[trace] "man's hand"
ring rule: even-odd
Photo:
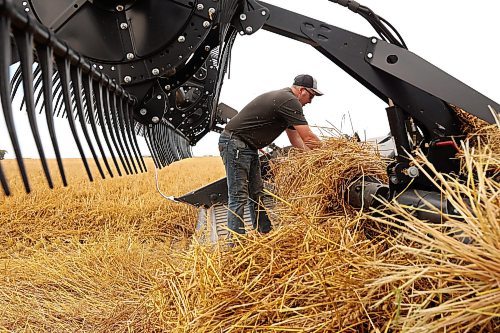
[[[293,146],[304,150],[308,150],[313,149],[318,147],[320,143],[320,139],[314,134],[308,125],[294,125],[295,130],[287,129],[286,131],[290,141]]]

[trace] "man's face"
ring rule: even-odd
[[[302,87],[300,88],[299,89],[299,95],[298,99],[302,106],[304,106],[310,103],[312,103],[311,102],[315,95],[313,91],[307,88],[303,87]]]

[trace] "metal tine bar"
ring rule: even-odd
[[[64,104],[63,100],[63,96],[61,80],[59,80],[59,82],[55,85],[54,92],[54,97],[56,98],[56,102],[55,106],[54,113],[57,117],[61,117],[60,115],[63,109]],[[58,76],[59,78],[59,74],[57,74]]]
[[[165,143],[159,140],[159,135],[158,133],[161,128],[160,124],[156,125],[152,125],[152,135],[153,139],[152,143],[156,149],[158,158],[161,166],[162,168],[166,165],[166,161],[165,157],[164,148],[163,146]]]
[[[114,130],[116,134],[116,138],[125,163],[126,167],[127,174],[132,174],[132,169],[126,153],[122,139],[124,136],[124,134],[119,126],[117,116],[118,111],[117,102],[117,98],[116,93],[112,93],[111,100],[111,111],[110,109],[111,117],[111,121],[113,125]]]
[[[0,97],[6,125],[16,157],[17,162],[24,186],[27,193],[31,192],[29,183],[16,131],[13,117],[12,106],[10,96],[9,68],[12,54],[10,35],[10,19],[4,16],[0,16],[0,45],[3,45],[0,49]],[[3,189],[6,195],[11,192],[2,183]]]
[[[135,148],[134,150],[136,151],[139,157],[142,164],[141,171],[146,173],[147,169],[147,168],[142,154],[139,147],[134,129],[135,129],[135,122],[133,118],[133,111],[129,109],[129,105],[130,104],[126,103],[126,107],[128,119],[128,123],[130,127],[130,130],[132,138]]]
[[[111,109],[110,104],[111,102],[109,97],[110,91],[106,88],[105,87],[103,92],[104,94],[104,107],[103,112],[104,110],[104,116],[106,123],[104,126],[109,130],[110,136],[114,147],[120,161],[124,169],[126,174],[129,175],[129,172],[126,166],[121,152],[119,149],[113,129],[113,125],[110,118]]]
[[[99,82],[93,81],[94,89],[94,93],[96,93],[96,104],[97,108],[96,109],[98,118],[101,125],[100,127],[108,149],[113,161],[115,167],[119,176],[123,176],[121,170],[117,161],[109,139],[108,132],[104,122],[104,115],[105,111],[104,108],[103,87]],[[114,174],[110,171],[111,178]]]
[[[33,72],[34,78],[33,83],[34,81],[34,94],[36,94],[35,109],[38,107],[40,100],[42,96],[42,89],[40,89],[40,86],[42,82],[41,74],[41,70],[37,62],[33,63],[37,65],[35,68]],[[41,108],[39,112],[41,115]],[[23,102],[24,104],[24,100],[23,98]]]
[[[10,95],[11,100],[14,100],[14,98],[16,95],[22,81],[22,73],[20,65],[16,70],[11,80],[11,87],[10,85],[11,91],[11,97]]]
[[[152,128],[148,126],[148,127],[145,128],[145,131],[144,136],[149,149],[156,168],[161,169],[162,167],[157,154],[156,148],[152,143],[153,139],[152,134]]]
[[[122,103],[122,114],[126,132],[128,137],[128,140],[131,146],[134,156],[136,162],[139,167],[141,173],[143,173],[144,172],[142,163],[141,162],[139,157],[140,153],[136,150],[136,143],[134,139],[135,136],[133,132],[132,127],[130,123],[131,119],[130,118],[130,113],[128,105],[125,101],[124,106]],[[123,99],[122,102],[123,104]]]
[[[28,31],[19,31],[14,31],[14,36],[18,50],[23,80],[24,99],[26,103],[26,110],[31,130],[39,156],[45,176],[50,189],[54,188],[53,184],[44,150],[41,139],[36,116],[34,97],[34,89],[33,84],[34,80],[33,69],[33,60],[34,62],[33,52],[34,42],[32,33]]]
[[[75,99],[77,113],[81,128],[90,150],[102,179],[105,179],[105,176],[100,164],[99,159],[97,155],[90,137],[85,120],[83,112],[82,93],[82,72],[81,68],[72,65],[71,70],[71,78],[72,82],[74,99]]]
[[[167,150],[168,154],[168,160],[169,164],[170,164],[176,161],[175,154],[176,149],[176,144],[174,134],[170,129],[171,128],[166,127],[165,129],[166,135],[168,138],[168,145],[166,145]]]
[[[41,76],[43,83],[42,87],[44,99],[44,106],[47,125],[49,133],[55,154],[61,178],[64,186],[67,186],[67,181],[63,165],[59,147],[55,131],[55,127],[53,117],[53,91],[52,93],[53,85],[53,81],[52,79],[54,71],[53,60],[53,52],[51,47],[43,45],[37,45],[36,49],[41,71]]]
[[[150,143],[150,139],[149,135],[145,129],[144,134],[145,141],[150,152],[150,155],[152,159],[155,166],[155,168],[159,169],[160,168],[153,151],[152,147]]]
[[[60,80],[61,80],[63,96],[65,108],[67,112],[67,117],[70,127],[73,136],[79,152],[86,171],[90,181],[94,181],[82,146],[77,132],[74,120],[74,116],[72,110],[70,91],[70,63],[69,59],[65,58],[56,58],[56,62],[58,69]]]
[[[158,144],[157,139],[157,127],[159,126],[152,126],[151,128],[150,126],[151,134],[151,140],[152,138],[151,144],[155,151],[156,152],[156,156],[158,160],[161,169],[165,166],[164,156],[163,158],[162,148],[161,144]]]
[[[0,182],[2,186],[4,193],[6,196],[10,196],[11,193],[10,190],[9,186],[4,174],[1,162],[0,163]]]
[[[166,149],[167,144],[165,143],[165,139],[166,139],[164,131],[164,127],[160,124],[161,125],[153,126],[154,135],[156,144],[159,148],[160,156],[163,167],[167,166],[169,164],[168,161],[168,152]]]
[[[126,150],[127,150],[131,165],[133,166],[134,172],[135,174],[139,173],[136,165],[134,161],[132,153],[130,149],[131,142],[130,138],[131,137],[127,138],[127,134],[130,134],[127,129],[124,122],[124,117],[123,100],[121,96],[119,96],[118,106],[117,111],[118,120]]]
[[[40,73],[35,77],[35,81],[34,88],[35,86],[35,91],[37,95],[35,103],[36,108],[38,108],[42,99],[43,95],[43,86],[42,88],[43,79],[42,74],[40,69]],[[39,110],[39,114],[41,114],[43,110],[43,107],[40,107]]]
[[[107,159],[99,136],[95,118],[95,108],[93,98],[94,94],[93,93],[92,80],[89,76],[84,74],[82,79],[87,109],[87,113],[89,118],[88,122],[90,123],[91,127],[93,133],[99,150],[103,160],[105,166],[109,174],[113,177],[111,169]],[[105,174],[101,174],[104,178],[105,178]]]

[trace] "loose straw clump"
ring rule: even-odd
[[[469,140],[463,144],[464,179],[458,179],[438,173],[423,155],[418,156],[424,163],[414,162],[425,173],[424,165],[430,170],[429,179],[433,179],[436,186],[453,208],[451,214],[442,214],[443,222],[439,224],[433,224],[418,219],[408,211],[408,207],[393,202],[388,204],[385,210],[367,216],[370,220],[389,225],[398,233],[388,240],[394,244],[386,254],[388,258],[404,257],[406,261],[387,261],[378,267],[385,269],[384,276],[373,281],[371,292],[364,297],[366,301],[372,300],[372,309],[388,301],[398,305],[398,310],[391,319],[393,328],[406,332],[497,332],[500,328],[500,181],[488,170],[491,165],[498,164],[499,154],[492,147],[492,143],[500,139],[500,129],[489,126],[479,133],[489,133],[484,144],[472,148]],[[376,295],[382,290],[390,290],[386,297],[378,300]]]
[[[319,219],[334,215],[338,216],[353,213],[353,209],[346,202],[347,189],[351,183],[363,176],[370,176],[386,183],[386,165],[373,146],[367,143],[360,143],[350,139],[342,138],[332,138],[324,141],[320,148],[307,152],[292,151],[288,158],[278,159],[273,165],[272,171],[277,196],[284,199],[295,207],[302,207],[307,215]]]

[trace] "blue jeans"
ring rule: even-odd
[[[262,200],[265,195],[263,191],[263,182],[261,176],[259,157],[257,150],[253,149],[240,139],[224,131],[219,138],[219,150],[224,163],[227,177],[228,193],[228,228],[239,234],[244,234],[245,231],[243,219],[245,207],[249,203],[253,227],[262,233],[268,233],[271,229],[271,223],[262,204]]]

